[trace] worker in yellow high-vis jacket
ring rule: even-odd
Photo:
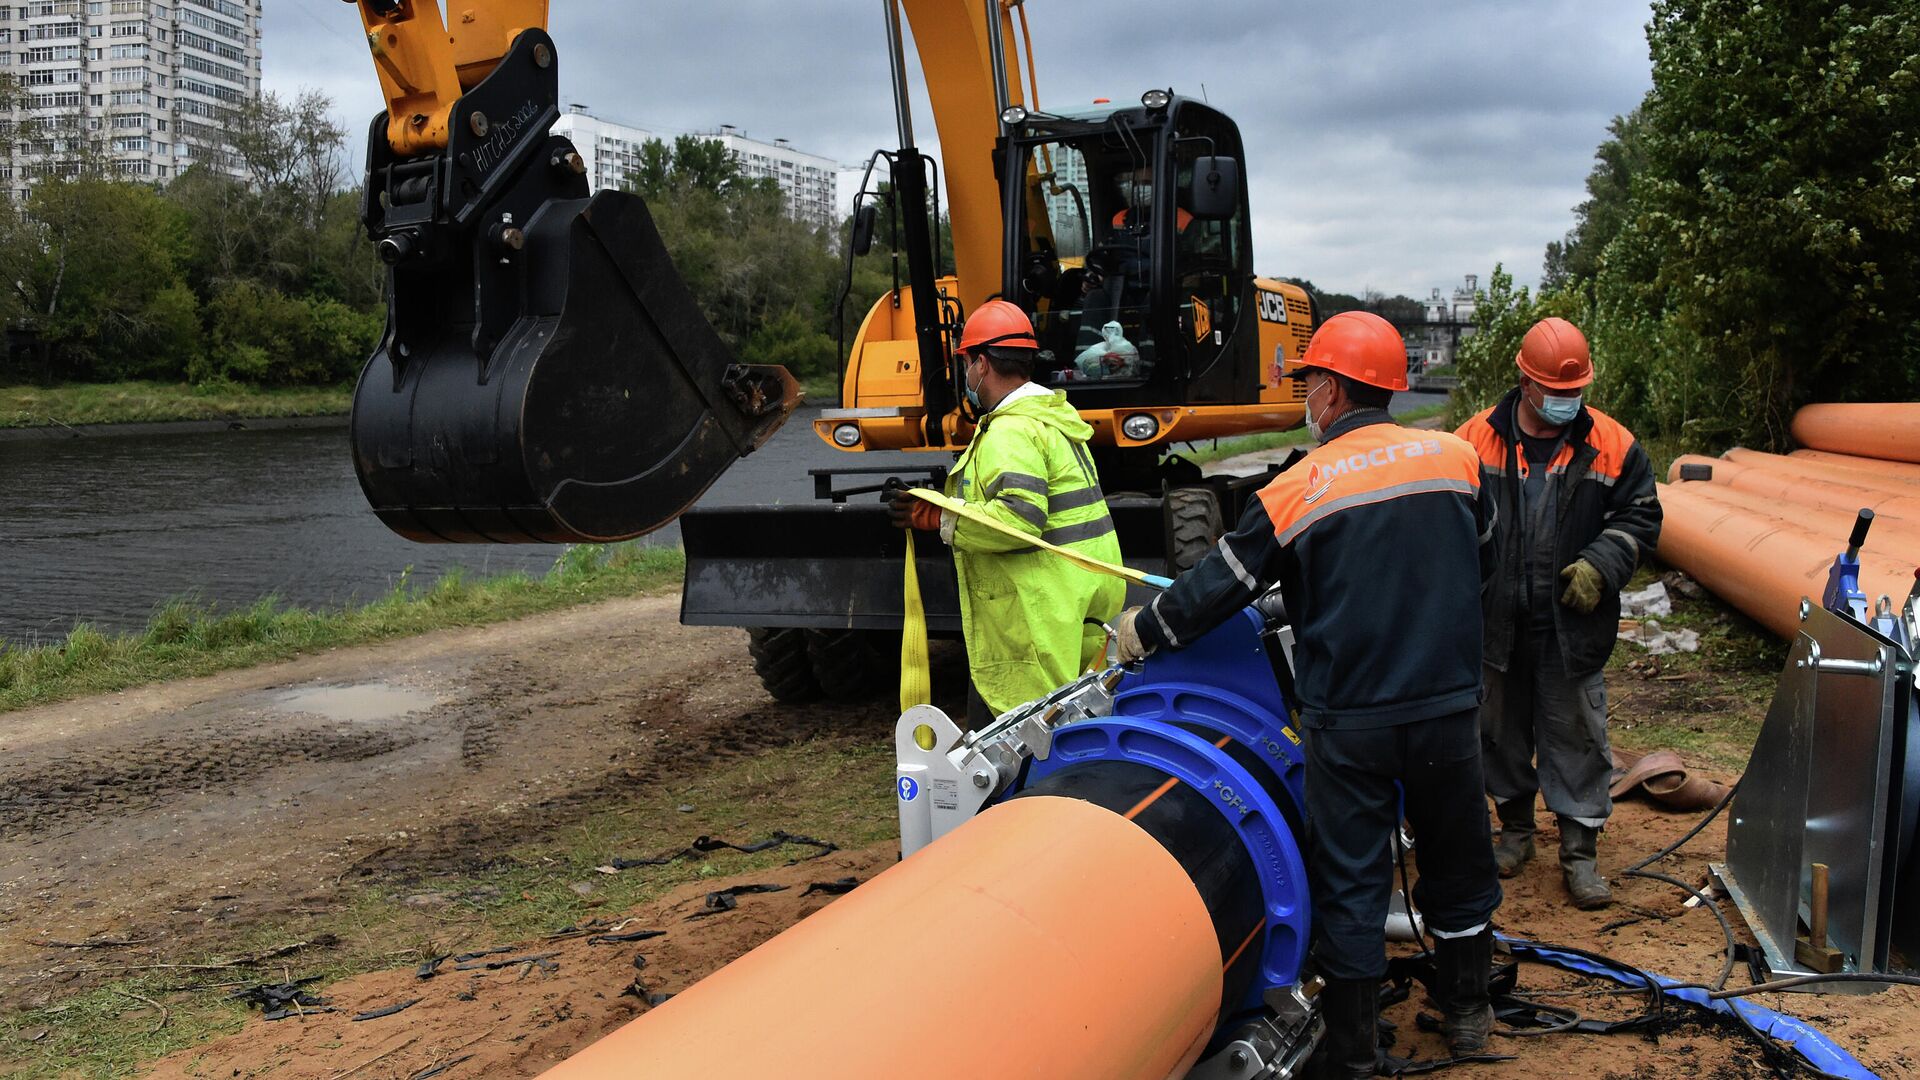
[[[1061,393],[1031,382],[1039,348],[1029,317],[1016,304],[997,300],[981,305],[966,322],[961,343],[968,400],[981,417],[978,429],[948,477],[945,494],[1025,534],[1112,564],[1122,562],[1114,527],[1087,444],[1093,431]],[[895,525],[938,532],[953,548],[971,681],[969,725],[977,728],[1007,710],[1046,694],[1082,674],[1105,647],[1103,624],[1117,616],[1124,598],[1124,582],[1043,553],[1006,534],[896,491],[891,506]]]

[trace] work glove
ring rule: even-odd
[[[912,495],[905,487],[890,490],[888,506],[890,523],[896,528],[929,531],[939,531],[941,524],[939,508]]]
[[[1591,563],[1583,558],[1562,569],[1559,577],[1568,584],[1559,601],[1580,614],[1590,614],[1599,604],[1606,586],[1602,575]]]
[[[1143,643],[1137,629],[1137,621],[1143,609],[1136,607],[1125,611],[1115,620],[1114,629],[1118,663],[1127,664],[1143,659],[1154,651],[1154,647]]]

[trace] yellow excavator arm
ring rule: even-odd
[[[387,141],[398,156],[409,157],[447,147],[451,111],[456,100],[490,75],[520,35],[528,29],[546,30],[549,0],[472,0],[444,18],[437,0],[350,0],[358,5],[367,41],[388,105]]]

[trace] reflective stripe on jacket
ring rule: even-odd
[[[1582,615],[1559,603],[1553,604],[1555,628],[1569,677],[1578,677],[1603,668],[1617,641],[1620,590],[1628,583],[1641,560],[1657,546],[1662,518],[1649,457],[1627,428],[1597,409],[1586,406],[1569,426],[1561,447],[1547,467],[1556,473],[1556,544],[1553,574],[1584,558],[1599,571],[1607,586],[1595,611]],[[1514,414],[1521,394],[1518,388],[1459,427],[1457,434],[1475,448],[1484,482],[1498,504],[1500,520],[1495,538],[1498,566],[1485,599],[1486,662],[1497,670],[1506,671],[1516,635],[1527,629],[1516,625],[1526,586],[1521,489],[1531,465],[1517,448]]]
[[[1250,503],[1238,525],[1207,557],[1154,600],[1136,624],[1144,643],[1179,647],[1211,629],[1278,582],[1295,634],[1296,691],[1303,718],[1313,728],[1374,728],[1409,723],[1473,709],[1481,692],[1480,593],[1493,524],[1473,451],[1450,434],[1399,428],[1383,410],[1360,410],[1334,423],[1327,441],[1277,477]]]
[[[1105,632],[1085,620],[1113,621],[1125,596],[1121,579],[1096,574],[962,517],[951,533],[963,625],[973,686],[996,715],[1044,695],[1082,674],[1104,647]],[[946,493],[1024,533],[1117,564],[1122,556],[1087,444],[1092,432],[1059,391],[1010,399],[988,414],[947,480]]]

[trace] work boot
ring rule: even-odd
[[[1326,1036],[1315,1057],[1312,1075],[1324,1080],[1359,1080],[1375,1076],[1378,1057],[1378,1004],[1379,982],[1373,979],[1329,979],[1318,997],[1326,1027]]]
[[[1535,853],[1534,838],[1535,829],[1533,800],[1530,796],[1495,803],[1501,828],[1494,844],[1494,856],[1500,878],[1513,878]]]
[[[1598,829],[1563,816],[1559,820],[1561,839],[1559,853],[1565,881],[1574,906],[1582,910],[1594,910],[1608,906],[1612,901],[1611,889],[1598,872],[1596,864]]]
[[[1435,996],[1442,1011],[1441,1027],[1453,1057],[1466,1057],[1484,1051],[1494,1018],[1488,988],[1492,959],[1493,936],[1490,928],[1471,937],[1454,939],[1436,938],[1434,953],[1436,973]]]

